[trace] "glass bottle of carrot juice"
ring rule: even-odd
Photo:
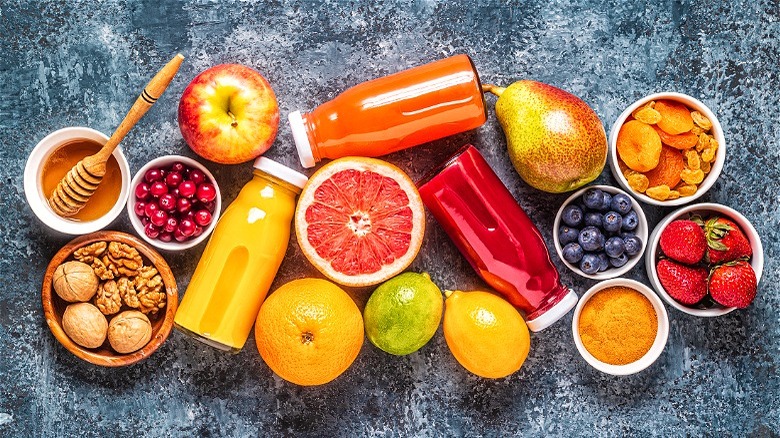
[[[261,305],[281,264],[287,248],[297,197],[307,180],[306,176],[267,158],[261,157],[255,161],[253,178],[241,190],[238,196],[227,208],[219,220],[198,264],[175,316],[175,326],[180,330],[211,346],[225,351],[238,352],[243,346],[255,321]]]
[[[324,158],[332,159],[347,156],[380,156],[479,127],[486,121],[486,111],[479,76],[468,55],[461,54],[356,85],[308,113],[293,112],[288,117],[302,166],[309,168]]]

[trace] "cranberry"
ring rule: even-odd
[[[210,212],[204,209],[197,211],[194,216],[194,220],[196,224],[202,226],[200,227],[205,227],[210,224],[211,220],[212,220],[212,216]]]
[[[152,168],[147,171],[144,176],[145,180],[150,183],[161,180],[163,177],[163,172],[161,169],[157,168]]]
[[[205,173],[198,169],[192,169],[189,175],[189,179],[197,185],[199,185],[204,182],[206,181],[206,177]]]
[[[141,218],[142,225],[145,226],[151,223],[148,217],[144,216],[145,217]]]
[[[198,226],[196,224],[195,231],[192,236],[193,237],[198,237],[203,234],[204,228],[205,227]]]
[[[171,164],[170,169],[173,172],[177,172],[181,173],[184,169],[185,171],[185,166],[183,163],[179,162],[173,162],[175,163]]]
[[[168,192],[168,188],[166,184],[164,182],[160,181],[155,181],[150,185],[149,190],[152,195],[158,197]]]
[[[177,199],[173,194],[168,193],[161,195],[158,202],[161,209],[165,211],[171,211],[175,209],[177,204]]]
[[[192,204],[190,200],[184,197],[180,197],[176,202],[176,207],[178,212],[184,214],[185,214],[190,211]]]
[[[177,230],[184,235],[188,237],[193,235],[195,231],[196,225],[193,220],[188,218],[183,218],[185,219],[180,220],[179,226]]]
[[[164,231],[170,233],[174,232],[177,229],[178,225],[178,221],[175,217],[171,216],[169,217],[168,217],[167,221],[164,226]]]
[[[154,239],[158,237],[160,233],[158,228],[154,225],[151,222],[144,227],[144,231],[147,236],[152,239]]]
[[[154,214],[153,213],[159,210],[159,206],[155,203],[154,202],[150,202],[146,204],[144,209],[144,213],[146,217],[150,217]]]
[[[165,211],[161,210],[156,210],[149,218],[151,223],[157,227],[161,227],[165,225],[167,221],[168,215]]]
[[[178,188],[174,188],[171,190],[169,190],[169,193],[173,195],[177,198],[181,197],[180,196],[180,193]]]
[[[150,194],[150,187],[147,183],[141,182],[136,186],[135,191],[135,196],[137,200],[144,200],[148,198]]]
[[[197,189],[197,185],[194,181],[188,180],[183,180],[178,187],[179,193],[181,197],[190,198],[195,195]]]
[[[177,228],[173,234],[173,238],[174,237],[176,241],[181,242],[185,241],[189,239],[189,236],[184,235],[181,231],[181,230]]]
[[[202,203],[201,204],[202,208],[203,208],[213,213],[215,209],[216,203],[216,202],[214,199],[213,201]]]
[[[146,204],[143,202],[141,202],[140,201],[135,204],[134,209],[135,214],[140,218],[144,217],[145,214],[144,211]]]
[[[183,178],[181,173],[177,172],[171,172],[166,176],[165,180],[166,184],[170,187],[176,187],[182,182]]]
[[[197,199],[204,203],[212,201],[216,198],[216,189],[212,184],[208,183],[204,183],[198,186],[196,195]]]
[[[158,239],[164,242],[169,242],[173,240],[173,234],[170,232],[163,232],[159,234]]]

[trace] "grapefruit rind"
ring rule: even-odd
[[[345,157],[328,163],[312,175],[300,195],[295,216],[295,226],[298,243],[306,258],[326,277],[341,285],[352,287],[359,287],[376,285],[398,274],[408,267],[415,258],[422,244],[425,228],[425,219],[424,206],[414,183],[402,170],[395,166],[379,159],[358,157]],[[410,239],[406,253],[387,264],[383,264],[380,269],[374,272],[351,275],[346,274],[333,268],[331,261],[319,255],[309,238],[306,211],[315,201],[315,193],[317,188],[343,170],[369,171],[391,179],[396,182],[408,197],[408,207],[412,213]]]

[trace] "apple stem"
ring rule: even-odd
[[[228,109],[227,113],[231,118],[232,119],[231,126],[233,127],[237,127],[238,123],[236,118],[234,114],[229,110]]]
[[[482,88],[483,93],[487,93],[488,92],[500,97],[505,90],[507,88],[503,87],[499,87],[491,84],[484,84],[483,83]]]

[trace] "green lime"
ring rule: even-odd
[[[388,353],[396,355],[405,355],[415,352],[427,343],[434,335],[441,320],[443,309],[443,298],[440,290],[431,280],[427,273],[422,274],[407,272],[390,279],[377,287],[368,300],[364,312],[364,323],[368,338],[375,346]]]

